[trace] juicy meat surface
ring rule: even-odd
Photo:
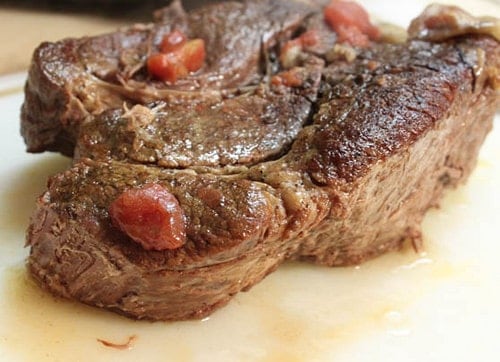
[[[125,104],[142,104],[162,100],[170,104],[188,105],[208,99],[218,99],[260,81],[264,74],[262,51],[279,43],[281,38],[288,38],[317,7],[297,1],[286,3],[276,0],[259,0],[261,1],[227,2],[207,6],[186,14],[177,0],[163,12],[158,12],[155,23],[134,26],[130,28],[97,37],[72,38],[53,43],[43,43],[35,50],[25,89],[26,100],[23,105],[21,115],[21,131],[30,152],[40,152],[45,150],[58,151],[68,155],[73,155],[74,144],[80,125],[87,119],[108,109],[121,107]],[[182,31],[190,38],[203,38],[208,49],[206,65],[199,71],[169,87],[149,77],[145,67],[146,57],[157,51],[163,37],[174,29]]]
[[[171,168],[197,166],[208,166],[243,165],[254,164],[283,154],[309,119],[312,106],[318,92],[322,62],[318,62],[304,70],[304,85],[298,88],[260,86],[244,94],[225,99],[200,103],[192,102],[189,106],[181,105],[175,106],[164,103],[145,106],[137,105],[130,109],[116,109],[81,125],[74,158],[87,157],[98,159],[107,157],[119,160],[141,163],[148,163]]]
[[[217,9],[216,19],[230,24],[227,27],[207,21],[210,31],[230,29],[238,34],[243,29],[250,39],[261,39],[258,46],[245,38],[245,50],[251,49],[238,66],[248,70],[237,82],[224,78],[226,66],[209,68],[231,57],[222,51],[212,56],[207,68],[220,70],[220,81],[212,82],[208,70],[193,75],[171,89],[142,77],[140,70],[121,84],[111,82],[109,72],[96,78],[82,62],[65,58],[68,64],[54,63],[51,57],[43,57],[39,49],[26,87],[27,97],[23,110],[25,136],[30,150],[54,149],[71,154],[76,146],[74,167],[49,179],[48,190],[39,199],[26,239],[31,247],[28,268],[41,285],[58,295],[106,308],[139,319],[161,320],[200,318],[226,303],[238,292],[249,289],[286,260],[298,259],[331,266],[355,264],[401,246],[409,239],[417,249],[421,245],[420,224],[427,209],[436,205],[444,189],[464,182],[473,168],[480,146],[491,128],[493,116],[500,104],[496,89],[500,67],[500,43],[486,35],[467,35],[438,42],[412,40],[404,44],[372,44],[366,49],[350,49],[355,52],[355,59],[330,58],[322,44],[335,44],[335,35],[310,20],[320,17],[321,6],[278,1],[228,3],[186,14],[176,4],[158,14],[159,22],[150,29],[169,28],[178,21],[188,33],[200,36],[206,19]],[[108,208],[124,191],[156,183],[175,196],[185,216],[185,242],[180,248],[147,251],[112,224]],[[305,82],[295,88],[269,82],[272,76],[284,71],[275,60],[281,44],[314,26],[322,38],[318,47],[301,55],[296,67]],[[109,103],[97,111],[82,101],[71,111],[45,112],[53,98],[36,99],[40,94],[58,94],[60,102],[75,96],[77,82],[85,83],[85,93],[99,98],[100,105],[110,94]],[[93,43],[97,54],[110,37],[123,37],[136,29],[84,40],[69,40],[42,46],[53,49]],[[79,68],[78,74],[62,87],[52,80],[67,74],[67,66]],[[147,47],[151,44],[143,39],[131,47]],[[122,56],[127,49],[120,46],[112,48]],[[198,19],[191,33],[188,19]]]

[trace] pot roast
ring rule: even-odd
[[[50,178],[47,191],[39,198],[26,238],[31,250],[27,266],[36,280],[52,293],[140,319],[163,320],[202,318],[228,302],[236,293],[249,289],[287,260],[302,260],[329,266],[352,265],[411,243],[419,250],[421,246],[421,221],[426,211],[437,204],[444,189],[463,183],[474,167],[479,149],[492,125],[492,119],[500,104],[500,44],[490,27],[469,29],[451,20],[460,10],[443,6],[425,12],[411,24],[407,42],[370,41],[369,47],[340,44],[339,37],[323,20],[323,5],[318,2],[261,0],[211,5],[186,13],[178,1],[155,14],[155,22],[100,36],[42,44],[34,53],[22,111],[22,133],[30,152],[57,151],[74,157],[73,167]],[[183,223],[182,244],[175,247],[152,249],[138,243],[111,216],[110,208],[120,196],[132,190],[143,190],[151,184],[174,196]],[[208,55],[203,68],[171,84],[152,78],[145,68],[145,60],[172,29],[180,29],[191,38],[204,38]],[[293,73],[300,81],[292,85],[280,80],[291,69],[284,69],[279,57],[284,44],[313,30],[318,40],[291,60]],[[440,36],[429,19],[441,19],[439,30],[454,29]],[[433,30],[433,39],[426,39],[426,30]]]

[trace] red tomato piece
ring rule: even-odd
[[[352,1],[340,0],[332,0],[331,3],[324,8],[324,16],[326,21],[332,28],[336,32],[342,37],[343,36],[347,38],[352,38],[353,28],[357,28],[359,32],[367,36],[369,39],[376,40],[380,37],[380,32],[378,28],[371,24],[368,13],[366,11],[362,6]],[[348,28],[347,34],[342,34],[343,30],[345,33]]]
[[[147,67],[148,71],[153,77],[166,82],[175,83],[178,79],[186,77],[190,72],[194,72],[200,69],[204,64],[206,55],[204,39],[195,39],[187,41],[183,33],[179,31],[173,31],[165,36],[160,47],[163,52],[151,55],[147,60]]]
[[[200,69],[203,65],[205,61],[206,54],[205,47],[205,43],[203,39],[194,39],[186,42],[181,50],[182,55],[181,56],[184,65],[190,72],[194,72]]]
[[[185,243],[186,235],[184,214],[175,196],[159,184],[147,184],[140,188],[126,190],[113,201],[109,208],[109,213],[114,224],[136,242],[142,245],[145,250],[158,250],[175,249],[180,247]]]
[[[183,46],[186,42],[187,38],[186,37],[182,32],[178,30],[175,30],[165,35],[162,40],[160,47],[160,49],[162,53],[166,53],[174,51],[178,49]]]
[[[158,79],[172,83],[176,82],[178,78],[182,78],[188,75],[188,70],[179,58],[178,54],[174,53],[160,53],[152,55],[148,58],[147,63],[147,67],[150,74],[154,77]]]

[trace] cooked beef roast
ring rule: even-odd
[[[330,266],[351,265],[402,246],[407,240],[420,247],[420,223],[427,209],[436,205],[444,188],[462,183],[472,171],[480,145],[492,126],[492,118],[499,105],[500,43],[486,34],[466,35],[430,42],[414,39],[402,44],[373,43],[368,48],[331,48],[337,38],[320,24],[321,6],[283,1],[256,1],[210,6],[185,15],[178,3],[158,14],[158,23],[98,37],[44,44],[36,51],[26,88],[26,99],[23,109],[23,132],[30,151],[56,150],[76,156],[74,167],[51,178],[47,190],[40,198],[28,232],[29,269],[42,286],[56,294],[115,311],[136,318],[158,320],[201,318],[229,301],[237,292],[248,289],[287,260],[298,259]],[[121,193],[150,184],[159,184],[175,196],[185,216],[186,242],[182,247],[160,251],[146,250],[112,223],[108,208]],[[171,87],[149,79],[143,68],[144,57],[174,25],[191,35],[207,37],[209,57],[204,69]],[[321,34],[320,45],[301,53],[294,68],[303,83],[294,87],[271,80],[283,70],[277,60],[281,44],[313,27]]]
[[[314,11],[314,7],[298,2],[285,4],[281,1],[262,0],[242,3],[228,2],[209,6],[186,14],[178,2],[174,2],[170,7],[157,13],[155,24],[137,25],[132,28],[101,36],[77,39],[68,39],[54,43],[44,43],[35,51],[25,91],[26,100],[23,106],[21,131],[30,152],[52,150],[72,155],[80,124],[85,120],[108,109],[120,107],[125,103],[132,104],[153,102],[161,99],[169,103],[191,106],[195,103],[215,102],[232,93],[245,92],[240,88],[257,84],[262,79],[264,62],[262,51],[280,42],[281,38],[288,39]],[[208,57],[203,70],[169,87],[164,83],[150,78],[145,71],[145,59],[157,48],[165,34],[173,29],[179,29],[191,38],[200,37],[205,39]]]

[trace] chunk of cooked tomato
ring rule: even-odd
[[[332,0],[331,3],[324,8],[324,16],[326,21],[330,26],[339,36],[339,41],[347,42],[355,46],[366,46],[368,43],[368,39],[377,40],[380,36],[380,30],[370,22],[369,15],[363,7],[355,2],[343,0]]]
[[[186,238],[184,214],[175,196],[159,184],[147,184],[140,188],[126,190],[113,201],[109,208],[109,213],[114,224],[133,240],[141,245],[145,250],[162,250],[178,248],[184,244]]]
[[[199,39],[187,40],[185,36],[182,32],[177,30],[165,35],[160,46],[161,52],[150,56],[147,60],[147,67],[148,71],[154,78],[171,83],[175,83],[178,79],[186,77],[191,72],[196,72],[203,66],[206,56],[204,39]]]
[[[177,53],[159,53],[153,55],[148,58],[147,63],[147,67],[150,74],[154,77],[163,81],[174,83],[180,78],[186,77],[189,72]]]
[[[195,39],[186,42],[181,51],[182,55],[183,63],[190,72],[194,72],[200,69],[203,65],[206,57],[205,44],[202,39]]]

